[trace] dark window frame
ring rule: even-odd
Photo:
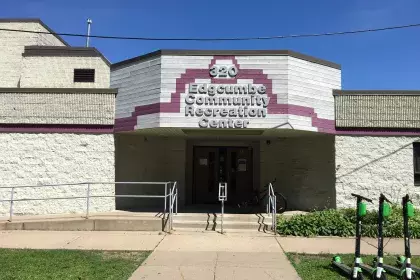
[[[420,142],[414,142],[413,145],[413,162],[414,180],[414,185],[419,186],[420,186]]]
[[[74,83],[94,83],[95,81],[95,69],[83,69],[77,68],[79,69],[74,69],[74,80],[73,78]]]

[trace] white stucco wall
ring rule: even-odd
[[[58,133],[44,134],[0,133],[0,150],[2,154],[0,158],[0,169],[1,187],[23,185],[53,184],[91,181],[114,182],[114,139],[112,134],[95,135],[87,134],[62,134]],[[83,213],[86,208],[86,199],[76,199],[72,200],[54,200],[23,202],[15,202],[14,211],[15,215],[32,214]],[[14,199],[52,197],[75,196],[86,196],[86,186],[64,186],[60,187],[27,188],[15,190]],[[92,198],[90,206],[91,212],[111,211],[115,209],[115,203],[113,198]],[[91,185],[91,195],[114,195],[114,185]],[[0,215],[9,215],[9,203],[0,202]],[[0,199],[10,199],[10,189],[0,189]]]
[[[23,59],[22,54],[24,51],[24,46],[37,45],[64,46],[64,44],[53,35],[43,34],[36,34],[4,31],[0,31],[0,87],[18,87],[23,65]],[[43,26],[36,22],[0,22],[0,28],[36,31],[47,31]]]
[[[67,57],[63,56],[25,56],[23,62],[24,65],[22,70],[21,87],[27,87],[42,88],[46,87],[51,88],[109,88],[110,84],[110,68],[101,57],[77,57],[71,56]],[[95,69],[95,83],[86,83],[74,82],[74,69]]]
[[[391,137],[361,136],[336,136],[335,148],[336,150],[336,183],[337,207],[355,207],[355,202],[350,193],[355,193],[360,194],[377,201],[380,193],[382,192],[394,202],[400,205],[402,197],[407,193],[411,195],[415,204],[420,205],[420,186],[414,186],[413,151],[413,142],[420,141],[420,137],[405,137],[401,136]]]

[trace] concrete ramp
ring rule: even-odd
[[[14,217],[13,221],[10,222],[4,219],[0,221],[0,230],[23,230],[58,231],[162,231],[164,224],[163,213],[141,213],[118,211],[113,212],[94,214],[87,218],[80,215],[58,215],[36,216],[28,216]]]

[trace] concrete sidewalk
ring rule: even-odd
[[[166,235],[157,232],[131,232],[91,231],[4,231],[0,231],[0,248],[19,248],[42,249],[67,249],[90,250],[125,250],[129,251],[150,250],[154,250]]]
[[[300,279],[286,257],[274,236],[259,234],[231,234],[223,235],[216,233],[199,234],[195,233],[186,233],[181,235],[167,235],[145,262],[132,276],[129,280],[152,279],[172,279],[177,280],[200,279],[254,279],[264,280],[275,279],[286,279],[291,280]]]
[[[317,237],[313,238],[297,237],[276,237],[285,252],[291,252],[311,254],[354,254],[355,244],[355,238],[327,237]],[[384,253],[388,254],[397,255],[404,253],[404,239],[396,239],[384,238]],[[364,238],[363,236],[361,244],[361,254],[370,254],[374,255],[377,254],[377,239],[371,238]],[[420,255],[420,239],[411,239],[411,251],[412,255]]]
[[[156,232],[128,232],[74,231],[70,232],[62,231],[0,231],[0,248],[9,248],[54,249],[103,250],[154,250],[147,260],[132,275],[131,280],[144,279],[181,279],[185,280],[192,279],[257,279],[261,280],[270,279],[286,279],[291,280],[300,279],[284,254],[274,235],[255,232],[221,234],[214,232],[186,232],[170,234],[164,234]]]

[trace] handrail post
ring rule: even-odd
[[[272,186],[270,182],[268,192],[268,202],[267,213],[270,217],[272,211],[270,210],[272,210],[271,207],[272,201],[271,190],[271,186]]]
[[[10,210],[9,214],[10,214],[9,218],[9,222],[12,222],[13,211],[14,197],[14,187],[12,187],[11,190],[11,195],[10,206]]]
[[[165,190],[164,205],[164,217],[166,216],[167,202],[167,184],[169,183],[165,183]]]
[[[277,229],[276,231],[277,227],[277,203],[275,194],[274,196],[274,233],[276,236]]]
[[[178,189],[176,186],[176,195],[175,200],[176,198],[175,202],[176,210],[175,208],[176,212],[175,212],[177,216],[178,212]]]
[[[223,229],[224,211],[224,203],[227,199],[227,183],[223,183],[219,182],[218,198],[221,203],[221,234],[223,234]]]
[[[86,219],[88,219],[89,215],[90,199],[90,185],[88,182],[87,187],[87,196],[86,205],[87,203],[86,212]]]
[[[168,218],[169,222],[169,231],[173,230],[172,229],[172,192],[170,189],[169,200],[169,214]]]
[[[272,229],[274,232],[275,220],[275,204],[274,197],[273,197],[272,212]]]

